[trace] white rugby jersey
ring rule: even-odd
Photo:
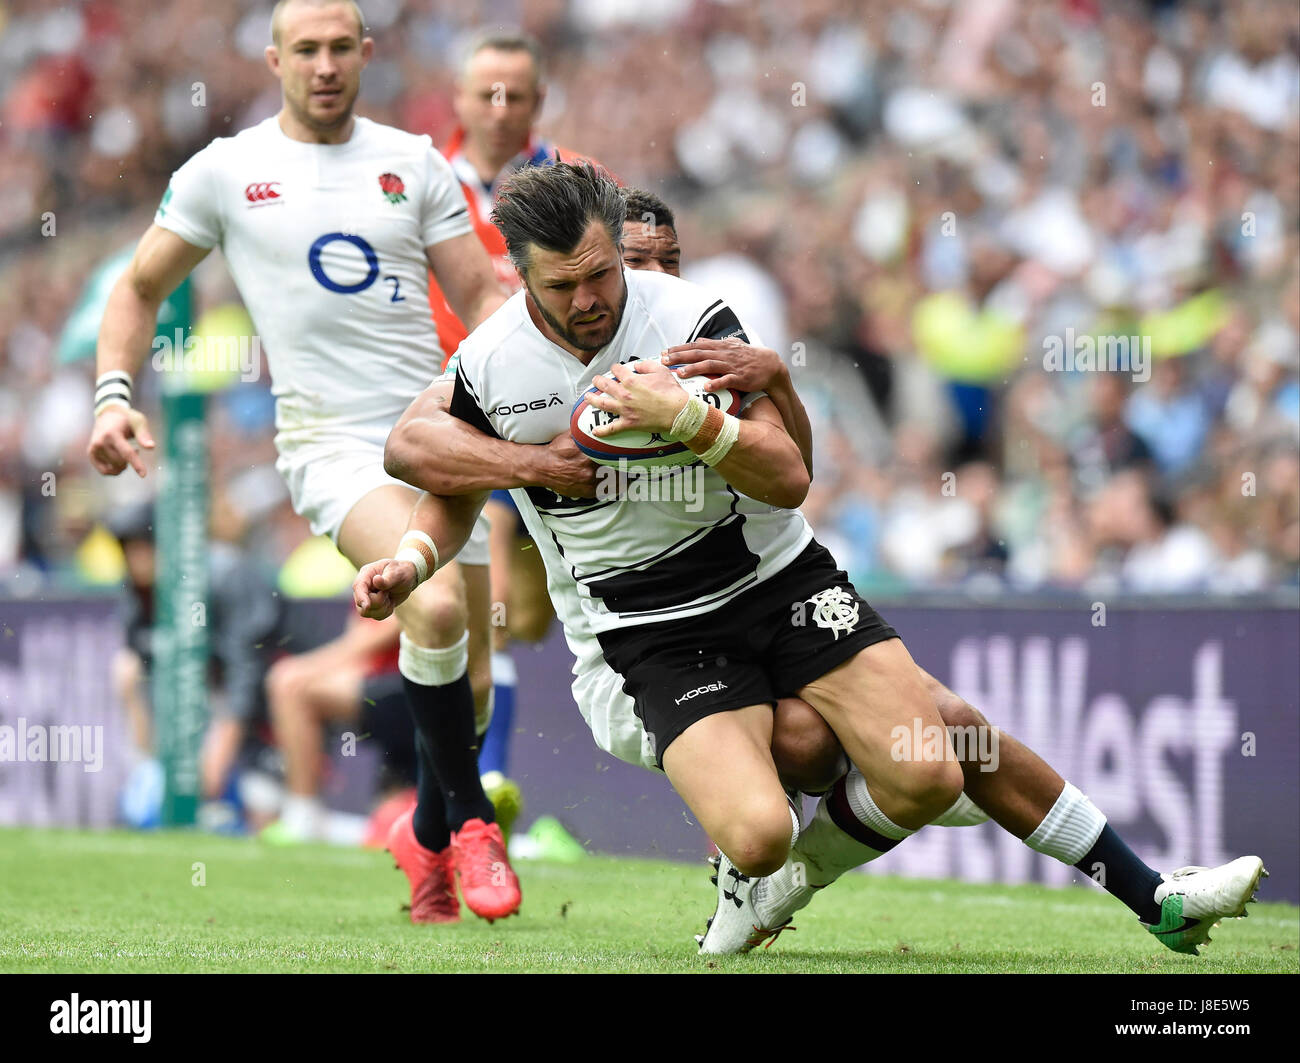
[[[516,493],[516,500],[535,538],[542,534],[554,542],[563,572],[548,572],[548,582],[573,584],[588,632],[597,634],[614,628],[684,618],[717,609],[792,562],[811,539],[811,530],[800,513],[759,502],[736,491],[714,470],[698,463],[681,470],[686,476],[702,470],[702,491],[693,501],[628,498],[569,499],[537,487]],[[490,435],[523,444],[544,444],[568,429],[571,407],[597,374],[606,373],[616,363],[658,358],[666,347],[700,338],[747,337],[741,324],[727,304],[677,277],[646,271],[624,271],[628,292],[623,318],[612,340],[587,365],[543,336],[527,313],[524,291],[516,294],[462,343],[450,411]],[[557,612],[571,637],[583,638],[556,599]]]
[[[285,136],[274,116],[230,138],[218,138],[175,171],[154,222],[200,248],[221,247],[266,352],[277,403],[278,443],[283,446],[328,439],[334,430],[389,429],[441,365],[442,355],[429,307],[426,247],[472,231],[464,195],[451,169],[427,138],[357,117],[350,140],[337,146],[300,142]]]
[[[658,771],[656,751],[648,740],[641,721],[636,717],[633,700],[623,689],[623,677],[609,666],[583,612],[575,584],[534,508],[529,505],[526,492],[516,488],[511,494],[524,519],[547,572],[547,589],[565,634],[566,641],[575,659],[572,669],[572,695],[599,748],[628,763]]]

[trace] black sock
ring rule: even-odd
[[[417,762],[417,802],[413,817],[413,828],[416,839],[424,848],[439,852],[443,851],[450,842],[450,828],[447,822],[446,808],[432,759],[423,736],[417,728],[415,735],[415,743]]]
[[[466,673],[457,680],[441,686],[428,686],[416,683],[403,676],[403,682],[417,728],[423,739],[444,800],[447,824],[451,831],[458,831],[467,820],[478,818],[489,824],[495,821],[494,807],[482,791],[478,768],[478,740],[475,729],[475,715],[472,689]]]
[[[1113,828],[1107,823],[1096,842],[1086,855],[1073,866],[1094,880],[1128,907],[1145,923],[1156,925],[1161,921],[1160,905],[1155,901],[1154,892],[1161,881],[1160,875],[1137,857]]]

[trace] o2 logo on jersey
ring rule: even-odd
[[[361,236],[339,232],[325,234],[316,239],[309,250],[308,261],[313,276],[321,285],[331,291],[342,294],[355,294],[365,290],[372,285],[379,275],[379,266],[377,256],[372,245]],[[321,257],[325,248],[337,241],[343,241],[351,244],[359,250],[365,258],[369,270],[363,279],[351,285],[340,284],[329,277],[322,266]]]
[[[308,252],[308,261],[311,272],[316,281],[328,290],[340,294],[357,294],[370,288],[379,276],[380,271],[378,257],[372,245],[361,236],[351,233],[334,232],[325,234],[316,239]],[[352,284],[342,284],[334,280],[326,273],[321,260],[324,249],[336,241],[343,241],[352,245],[364,256],[368,272],[362,279]],[[400,293],[400,279],[395,275],[386,275],[383,280],[393,286],[389,302],[396,303],[405,301],[405,297]]]

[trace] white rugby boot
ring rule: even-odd
[[[1261,877],[1269,876],[1259,857],[1245,856],[1215,868],[1185,867],[1161,876],[1163,881],[1156,889],[1155,897],[1161,906],[1161,922],[1157,925],[1142,924],[1162,943],[1175,952],[1198,955],[1198,946],[1210,943],[1209,932],[1221,919],[1247,916],[1246,905],[1254,901]]]
[[[808,904],[818,887],[798,886],[792,889],[779,889],[775,880],[789,869],[784,868],[772,876],[754,879],[739,872],[724,854],[719,853],[708,860],[715,872],[711,880],[719,888],[715,913],[707,921],[705,934],[695,936],[701,954],[745,954],[764,942],[769,946],[786,929],[796,929],[789,924],[795,912]]]

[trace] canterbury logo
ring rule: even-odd
[[[276,190],[280,182],[261,182],[248,184],[244,191],[246,199],[250,202],[266,201],[280,198],[280,193]]]

